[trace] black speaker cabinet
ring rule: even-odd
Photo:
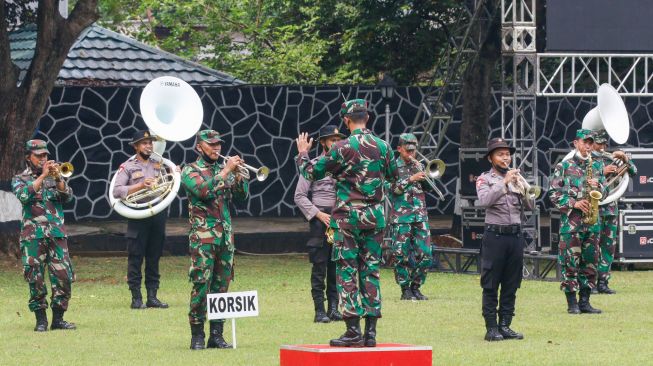
[[[480,249],[484,232],[485,208],[463,207],[462,210],[462,236],[463,248],[468,249]]]
[[[473,198],[477,196],[476,189],[476,179],[484,172],[488,171],[491,167],[489,161],[484,157],[487,151],[485,148],[462,148],[459,152],[459,175],[461,182],[460,194],[462,198]]]
[[[550,215],[549,238],[550,236],[550,248],[549,253],[553,255],[558,255],[559,243],[560,239],[559,235],[560,223],[560,213],[557,209],[552,209]]]
[[[619,262],[653,262],[653,210],[621,210],[619,218],[620,223],[619,234]]]
[[[627,202],[649,202],[653,201],[653,149],[633,148],[623,149],[633,161],[637,168],[638,172],[635,176],[631,177],[631,183],[621,199]]]

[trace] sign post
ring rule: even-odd
[[[235,318],[244,317],[251,317],[259,315],[258,296],[256,291],[247,291],[243,292],[217,293],[207,295],[207,316],[209,320],[224,319],[232,318],[232,333],[233,349],[237,347]]]

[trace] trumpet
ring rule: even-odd
[[[63,163],[58,163],[50,170],[49,175],[55,178],[60,177],[68,178],[73,175],[74,170],[74,166],[69,162],[65,162]]]
[[[531,186],[522,175],[518,173],[515,177],[514,181],[509,183],[508,187],[511,192],[516,193],[520,195],[529,199],[538,199],[542,193],[542,189],[540,186],[536,185]]]
[[[429,160],[422,154],[418,150],[415,154],[419,154],[420,158],[427,163],[425,168],[422,167],[421,163],[417,158],[411,157],[419,171],[426,174],[425,181],[439,197],[439,199],[444,200],[444,196],[435,184],[434,179],[438,179],[442,177],[446,168],[445,164],[442,160],[438,159]]]
[[[243,163],[238,167],[238,173],[243,179],[248,180],[250,179],[250,171],[255,173],[257,181],[261,182],[267,179],[269,172],[269,168],[265,166],[260,167],[259,169],[247,164]],[[219,154],[217,155],[226,161],[230,158],[223,155]]]

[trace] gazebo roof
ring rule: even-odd
[[[175,76],[193,85],[216,86],[227,86],[244,84],[244,82],[228,74],[208,68],[197,63],[189,61],[170,53],[155,48],[94,24],[84,30],[70,50],[57,79],[57,85],[112,86],[143,86],[156,77],[167,75]],[[19,80],[23,79],[34,55],[37,37],[36,26],[29,25],[11,33],[9,37],[11,44],[11,59],[21,70]]]

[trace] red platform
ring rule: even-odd
[[[365,366],[432,366],[432,347],[388,343],[386,344],[377,344],[377,347],[332,347],[320,344],[296,345],[282,345],[280,351],[280,366],[344,366],[348,365]]]

